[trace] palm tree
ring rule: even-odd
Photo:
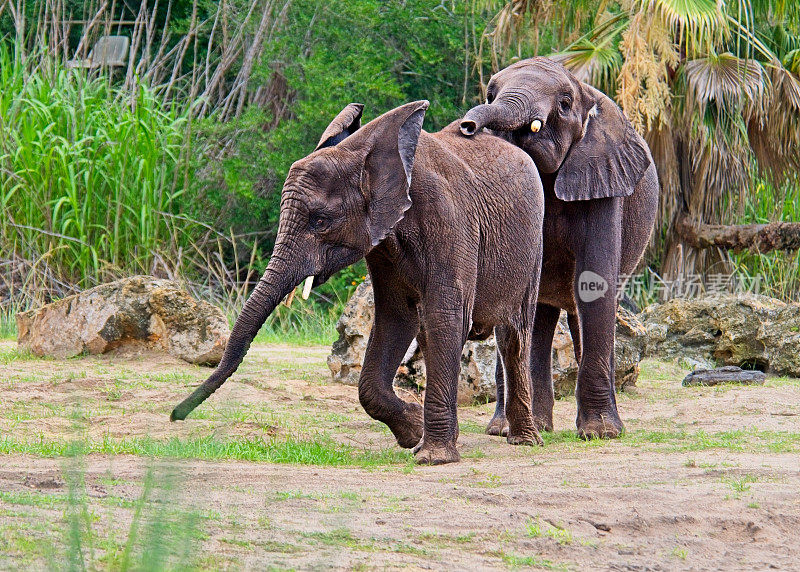
[[[728,260],[722,249],[704,249],[698,237],[710,223],[730,223],[742,214],[743,199],[757,176],[771,179],[776,189],[788,181],[796,183],[800,157],[800,5],[794,0],[670,0],[511,0],[505,1],[477,0],[484,8],[494,9],[496,14],[484,34],[484,51],[491,53],[493,69],[542,48],[541,42],[551,42],[543,47],[581,79],[614,96],[635,127],[648,141],[658,168],[662,187],[659,224],[648,260],[661,259],[661,275],[672,278],[682,271],[703,272],[716,262]],[[763,248],[799,248],[798,238],[768,242],[763,228],[758,227],[753,242]],[[739,232],[739,242],[710,241],[717,245],[736,248],[751,246]],[[800,236],[792,226],[792,236]]]

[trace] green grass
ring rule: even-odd
[[[503,562],[511,569],[516,569],[524,567],[529,567],[550,570],[555,570],[566,571],[570,568],[565,564],[555,563],[551,560],[535,556],[523,556],[511,553],[502,552],[498,554]]]
[[[44,359],[34,355],[34,354],[24,349],[21,349],[15,346],[15,347],[0,350],[0,365],[5,365],[17,361],[28,361]]]
[[[16,58],[7,43],[0,44],[0,216],[0,249],[31,261],[41,258],[60,277],[80,286],[91,285],[92,280],[119,270],[148,273],[156,255],[183,235],[175,236],[170,213],[181,213],[180,198],[183,192],[183,178],[178,170],[181,159],[186,156],[187,109],[164,109],[155,93],[141,84],[133,93],[124,93],[102,77],[90,77],[80,70],[67,71],[43,50],[31,52],[26,59]]]
[[[373,451],[337,443],[325,435],[310,439],[295,438],[262,440],[242,439],[222,440],[213,436],[198,438],[159,440],[148,437],[137,437],[116,439],[107,435],[101,440],[87,442],[85,452],[110,455],[133,455],[145,457],[177,459],[230,460],[276,463],[289,463],[305,465],[371,467],[407,464],[411,457],[409,452],[395,448]],[[34,441],[20,441],[11,436],[0,437],[0,454],[28,454],[46,457],[63,457],[72,455],[71,444],[42,438]]]
[[[0,309],[0,340],[15,340],[17,336],[16,320],[15,317],[16,311]]]

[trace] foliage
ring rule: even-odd
[[[678,267],[693,271],[692,265],[679,260],[684,250],[671,226],[676,216],[688,216],[693,220],[714,223],[745,222],[746,193],[753,191],[783,191],[791,187],[780,184],[789,181],[797,184],[794,174],[800,163],[800,11],[795,3],[773,0],[722,2],[715,0],[621,0],[616,4],[598,0],[543,3],[512,0],[503,3],[484,37],[505,37],[496,58],[498,66],[517,57],[510,45],[531,49],[530,34],[546,26],[557,32],[552,55],[580,77],[615,97],[636,128],[647,138],[657,165],[662,187],[657,246],[649,260],[661,264],[661,274],[673,274]],[[707,251],[694,256],[695,272],[719,260],[719,253]],[[574,36],[578,27],[563,29],[564,16],[584,25],[578,38]],[[751,183],[759,177],[770,178],[775,184],[766,187]],[[660,261],[652,256],[667,248]]]
[[[135,94],[136,102],[101,78],[90,78],[77,71],[68,71],[41,52],[19,62],[5,45],[0,47],[0,248],[22,259],[53,268],[57,280],[83,288],[124,271],[131,273],[149,273],[164,249],[180,248],[182,237],[174,235],[170,215],[180,212],[179,203],[183,190],[178,166],[182,155],[190,151],[185,140],[186,114],[163,108],[151,90],[141,84]]]

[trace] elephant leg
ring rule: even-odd
[[[508,424],[505,413],[505,383],[504,368],[501,354],[498,348],[496,356],[496,404],[495,411],[492,418],[486,428],[486,433],[490,435],[503,436],[508,436]]]
[[[470,314],[457,300],[463,300],[459,292],[455,292],[450,296],[444,297],[438,296],[423,304],[423,319],[425,343],[424,354],[427,378],[424,405],[424,430],[422,441],[414,450],[416,461],[421,464],[441,464],[459,461],[460,456],[455,446],[459,432],[457,417],[457,389],[461,360],[461,354],[469,329],[464,317]]]
[[[423,414],[422,407],[416,403],[408,403],[398,398],[393,389],[394,377],[404,355],[419,329],[419,321],[416,308],[409,307],[404,296],[383,297],[376,286],[375,291],[376,306],[374,323],[366,351],[359,383],[359,399],[366,412],[372,417],[388,425],[401,447],[412,448],[421,441],[423,429]]]
[[[505,326],[496,328],[498,344],[506,368],[507,400],[505,408],[509,426],[507,441],[514,445],[527,444],[525,445],[544,444],[534,422],[531,407],[531,381],[530,354],[531,335],[527,327],[522,330],[512,327]]]
[[[578,315],[575,313],[567,313],[567,320],[570,333],[573,344],[575,358],[577,364],[580,364],[582,351],[581,350],[580,328]]]
[[[554,396],[552,377],[552,366],[551,362],[553,337],[560,314],[560,308],[538,303],[535,315],[531,347],[532,406],[534,422],[538,430],[553,431],[553,418]]]
[[[579,436],[586,439],[599,437],[606,438],[617,438],[625,429],[618,413],[615,395],[613,359],[616,318],[616,289],[617,263],[610,261],[603,267],[595,261],[579,261],[576,270],[576,295],[577,309],[580,321],[581,359],[579,365],[576,392],[578,410],[576,422]],[[608,289],[602,297],[595,299],[591,296],[581,297],[578,284],[581,272],[589,270],[602,277],[608,284]]]

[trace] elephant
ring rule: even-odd
[[[483,128],[523,149],[535,160],[546,192],[541,280],[532,336],[533,412],[538,429],[552,431],[554,398],[551,371],[551,344],[561,309],[565,309],[579,367],[576,389],[578,435],[584,438],[615,438],[625,430],[616,405],[614,375],[614,342],[618,279],[634,272],[652,233],[658,204],[659,185],[656,169],[649,148],[618,107],[607,95],[579,80],[562,65],[544,56],[521,60],[493,75],[488,84],[486,103],[470,109],[461,121],[460,130],[467,137],[476,136]],[[497,435],[506,432],[503,369],[497,366],[497,406],[486,432]]]
[[[292,165],[283,188],[277,237],[270,263],[237,318],[222,359],[213,374],[172,412],[171,420],[182,420],[231,376],[241,362],[257,332],[279,302],[309,275],[317,287],[339,270],[365,258],[373,286],[376,313],[358,384],[359,401],[370,416],[388,425],[400,446],[413,449],[418,464],[438,464],[458,461],[456,399],[461,352],[466,339],[485,339],[495,330],[511,394],[505,406],[509,444],[543,445],[531,411],[530,345],[541,262],[541,234],[545,199],[537,168],[528,155],[510,143],[488,134],[469,139],[460,134],[458,120],[436,134],[420,130],[429,102],[416,101],[390,111],[361,127],[362,104],[349,104],[327,127],[315,151]],[[424,407],[398,399],[392,381],[402,359],[417,333],[428,371]]]

